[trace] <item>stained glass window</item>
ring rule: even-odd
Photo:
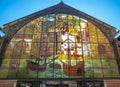
[[[4,57],[0,70],[0,78],[94,78],[115,77],[119,77],[118,69],[114,52],[112,46],[109,42],[105,35],[101,32],[99,28],[98,28],[88,21],[79,17],[71,15],[65,14],[51,14],[41,17],[40,17],[23,26],[14,36],[11,40],[9,44],[5,53]]]

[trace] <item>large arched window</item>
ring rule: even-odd
[[[115,77],[119,77],[119,74],[115,56],[112,46],[106,37],[98,28],[88,21],[81,18],[80,17],[66,14],[51,14],[41,17],[40,17],[32,21],[21,28],[14,36],[11,40],[9,44],[5,53],[3,62],[0,69],[0,78],[98,78]]]

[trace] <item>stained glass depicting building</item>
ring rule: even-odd
[[[33,80],[44,81],[48,80],[46,87],[59,87],[57,86],[49,86],[48,83],[51,81],[55,81],[52,83],[58,83],[62,81],[70,81],[76,83],[76,87],[90,87],[87,84],[97,79],[98,83],[100,79],[101,83],[96,86],[96,82],[92,87],[105,87],[100,85],[104,79],[120,79],[119,66],[119,54],[118,50],[117,45],[114,38],[115,32],[116,34],[115,28],[103,22],[88,15],[69,6],[62,2],[51,7],[32,14],[27,16],[5,25],[3,29],[6,35],[2,41],[1,39],[1,50],[0,48],[1,56],[0,79],[5,79],[3,80],[9,79],[25,81]],[[84,86],[80,84],[84,81],[89,82]],[[73,86],[65,85],[65,87],[75,87],[75,85]],[[19,87],[23,87],[20,84]]]

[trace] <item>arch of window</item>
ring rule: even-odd
[[[88,21],[76,16],[65,14],[51,14],[41,17],[40,17],[32,21],[21,28],[14,36],[10,42],[5,53],[3,62],[0,69],[0,78],[96,78],[115,77],[119,77],[119,74],[115,56],[112,46],[106,37],[98,28]]]

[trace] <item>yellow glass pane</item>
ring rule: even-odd
[[[90,42],[93,43],[98,43],[97,37],[95,36],[90,36]]]
[[[93,51],[97,52],[98,50],[98,44],[90,44],[91,51]]]

